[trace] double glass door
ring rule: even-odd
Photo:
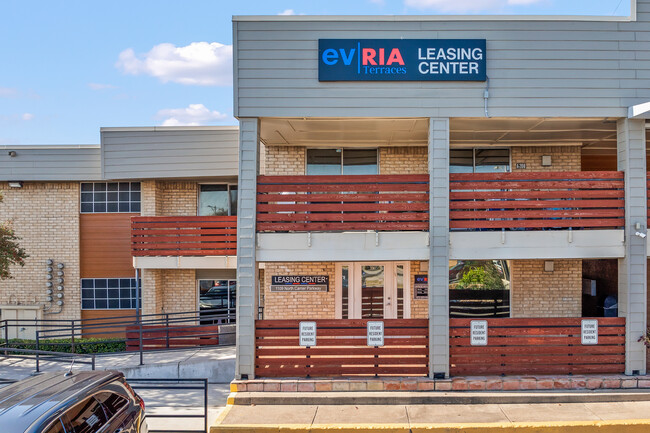
[[[381,319],[404,318],[408,317],[408,297],[405,285],[408,281],[408,275],[407,263],[397,262],[356,262],[341,264],[337,267],[340,285],[337,289],[337,317],[345,319]]]

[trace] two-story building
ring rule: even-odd
[[[638,0],[630,17],[234,16],[234,112],[240,123],[238,238],[237,378],[348,376],[431,376],[617,373],[636,375],[646,373],[646,348],[639,340],[647,325],[647,225],[646,120],[650,115],[650,0]]]
[[[144,316],[186,312],[217,309],[234,314],[236,291],[236,222],[238,139],[237,127],[209,127],[190,127],[102,128],[100,145],[74,146],[3,146],[0,150],[0,189],[4,199],[0,206],[0,221],[9,220],[29,256],[24,267],[12,267],[13,278],[0,283],[0,309],[2,319],[38,319],[35,327],[26,322],[8,328],[8,338],[34,338],[36,330],[70,323],[90,329],[84,336],[114,338],[119,336],[97,326],[103,319],[114,318],[113,322],[134,322],[138,308]]]

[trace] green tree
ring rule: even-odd
[[[463,270],[463,274],[456,287],[458,289],[474,289],[497,290],[503,290],[505,287],[501,274],[492,261],[479,261],[475,262],[467,262]]]
[[[14,265],[24,266],[25,260],[28,256],[23,248],[19,246],[18,242],[20,238],[16,236],[10,221],[0,222],[0,280],[12,278],[10,267]],[[3,200],[3,196],[0,193],[0,204]]]

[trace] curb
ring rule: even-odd
[[[362,392],[316,392],[312,393],[276,392],[237,392],[232,390],[237,386],[231,383],[231,393],[228,397],[227,404],[240,406],[257,405],[347,405],[408,404],[525,404],[548,403],[581,403],[650,401],[650,392],[608,392],[604,391],[576,392],[497,392],[493,393],[479,392],[470,393],[464,392],[449,393],[431,392],[398,392],[384,391]]]
[[[295,433],[299,432],[322,433],[330,432],[345,433],[360,433],[376,431],[387,433],[504,433],[512,432],[517,433],[646,433],[650,428],[650,419],[640,419],[638,420],[618,420],[612,421],[554,422],[504,423],[470,423],[448,424],[370,424],[330,424],[312,425],[308,424],[266,425],[233,425],[215,424],[210,429],[210,433],[232,432],[243,433]]]

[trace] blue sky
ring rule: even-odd
[[[217,125],[235,124],[232,114],[232,87],[230,81],[232,31],[231,15],[324,14],[332,15],[405,14],[432,14],[623,15],[630,14],[630,0],[304,0],[170,1],[166,0],[56,1],[4,0],[0,17],[0,144],[94,144],[99,142],[99,128],[103,126],[138,126],[196,124]]]

